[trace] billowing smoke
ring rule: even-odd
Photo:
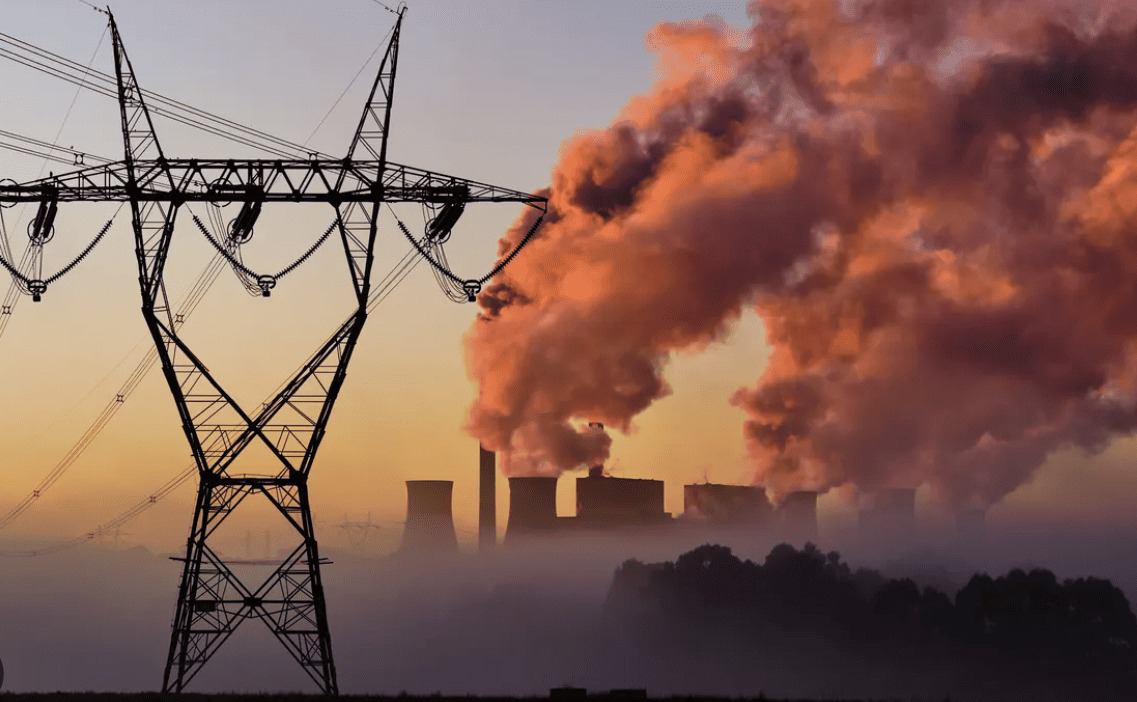
[[[794,488],[911,486],[927,483],[952,504],[991,504],[1025,481],[1050,453],[1069,446],[1096,451],[1137,426],[1137,11],[1131,2],[1069,1],[771,0],[751,3],[752,28],[742,31],[714,21],[659,25],[648,38],[661,57],[661,76],[649,94],[633,99],[610,128],[577,136],[565,145],[550,188],[551,218],[527,251],[483,298],[483,312],[467,339],[469,367],[480,387],[469,428],[490,446],[509,452],[512,472],[553,472],[604,459],[609,438],[583,426],[590,419],[626,431],[635,416],[669,391],[663,375],[670,353],[698,348],[720,338],[748,307],[765,322],[772,356],[755,383],[732,398],[749,415],[743,430],[760,480],[779,492]],[[503,239],[506,247],[529,227],[526,218]]]

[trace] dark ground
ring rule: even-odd
[[[215,702],[230,701],[271,702],[310,702],[316,695],[187,694],[171,696],[154,693],[119,694],[107,693],[48,693],[26,694],[0,692],[0,701],[9,702],[167,702],[171,699],[187,702]],[[705,700],[728,702],[743,702],[750,700],[765,702],[838,702],[834,700],[810,699],[780,699],[761,697],[752,698],[700,697],[645,697],[633,691],[629,693],[609,693],[603,692],[589,693],[586,697],[577,695],[541,697],[485,697],[475,696],[463,697],[415,695],[395,696],[343,695],[339,698],[353,702],[451,702],[482,702],[536,700],[560,700],[564,702],[574,702],[585,699],[612,702],[629,702],[648,699],[675,702],[690,702]],[[875,702],[871,700],[843,699],[839,702]]]

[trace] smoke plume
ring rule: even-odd
[[[745,309],[754,308],[764,322],[773,355],[732,399],[749,416],[743,429],[760,480],[779,493],[792,488],[929,486],[951,504],[991,504],[1024,482],[1049,454],[1061,448],[1099,450],[1137,425],[1137,10],[1129,2],[1090,1],[763,0],[749,5],[752,26],[744,31],[713,20],[656,26],[647,39],[660,56],[660,77],[650,93],[631,100],[612,127],[579,135],[565,143],[549,189],[551,216],[530,247],[483,297],[481,316],[467,337],[468,365],[480,388],[469,429],[489,446],[509,452],[511,472],[554,472],[605,459],[610,439],[583,426],[590,419],[626,431],[637,414],[668,393],[664,372],[672,352],[697,349],[725,335]],[[506,248],[529,227],[527,217],[502,239]]]

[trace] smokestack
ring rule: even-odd
[[[809,539],[816,538],[818,534],[817,521],[817,506],[818,492],[805,490],[789,492],[783,500],[778,510],[779,519],[783,531],[791,536]]]
[[[431,552],[436,553],[457,552],[457,543],[452,511],[453,482],[437,480],[410,480],[406,482],[407,492],[407,517],[400,551],[418,553]]]
[[[484,552],[492,551],[496,546],[497,539],[496,518],[496,454],[479,444],[479,549]]]
[[[557,477],[510,477],[509,481],[510,493],[510,510],[505,540],[510,541],[523,536],[552,532],[557,525],[556,500]]]
[[[669,392],[664,357],[711,343],[736,324],[740,309],[756,309],[767,331],[771,360],[752,354],[754,384],[732,397],[747,417],[744,434],[759,480],[779,493],[805,485],[821,489],[917,480],[954,504],[994,504],[1021,485],[1060,447],[1098,452],[1137,430],[1137,415],[1130,405],[1137,312],[1133,304],[1134,140],[1132,127],[1099,117],[1137,112],[1134,3],[1101,0],[1034,2],[857,2],[755,1],[743,46],[737,32],[716,21],[655,27],[650,42],[666,58],[658,79],[606,128],[588,130],[565,142],[555,166],[540,255],[520,257],[479,298],[482,308],[466,338],[468,364],[479,388],[468,425],[476,436],[493,437],[535,467],[566,470],[607,459],[612,445],[579,425],[592,412],[618,427],[630,426]],[[525,242],[539,214],[530,209],[501,240],[502,251]],[[876,54],[864,62],[846,38],[854,31]],[[979,22],[995,6],[1032,8]],[[1039,272],[1062,261],[1060,295],[1054,277]],[[582,246],[588,235],[604,230],[603,247]],[[968,411],[945,413],[940,397]],[[848,76],[824,75],[840,60]],[[881,428],[903,426],[904,441]]]

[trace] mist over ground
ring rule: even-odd
[[[630,557],[645,562],[670,561],[703,543],[727,543],[738,555],[760,563],[785,534],[711,531],[673,524],[654,531],[549,538],[484,557],[469,554],[450,558],[381,557],[349,552],[327,552],[334,563],[324,569],[335,655],[343,693],[376,693],[545,695],[552,686],[571,685],[592,689],[645,688],[653,695],[682,694],[755,695],[847,698],[857,696],[972,699],[950,689],[897,688],[898,682],[852,677],[858,662],[836,655],[787,664],[785,656],[725,662],[720,652],[678,639],[667,641],[687,666],[681,669],[614,625],[604,606],[617,568]],[[67,690],[146,691],[160,687],[180,564],[146,549],[89,548],[33,559],[4,561],[0,589],[0,654],[6,669],[5,690],[26,692]],[[851,533],[821,536],[822,550],[837,549],[852,567],[873,567],[889,577],[907,577],[952,596],[977,571],[1000,575],[1015,567],[1046,567],[1061,579],[1088,576],[1108,578],[1133,601],[1137,594],[1137,536],[1024,522],[994,526],[980,542],[963,544],[954,533],[930,531],[888,543]],[[194,692],[312,691],[307,679],[257,621],[246,622],[193,683]],[[935,682],[951,681],[952,659],[944,658],[945,676]]]

